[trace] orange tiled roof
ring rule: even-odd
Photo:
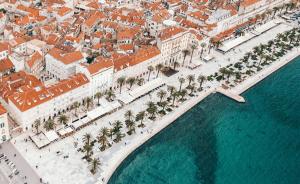
[[[8,42],[0,42],[0,52],[2,52],[8,50],[9,51],[10,50],[10,46]]]
[[[91,75],[95,74],[104,69],[109,68],[113,66],[113,64],[112,60],[108,59],[104,59],[101,57],[97,57],[95,62],[91,64],[88,66],[87,67],[88,70]]]
[[[58,15],[63,16],[67,14],[72,11],[72,9],[64,6],[57,11]]]
[[[165,40],[170,38],[180,33],[185,31],[185,29],[180,27],[169,27],[163,30],[162,31],[159,36],[159,37],[161,40]]]
[[[252,5],[260,1],[258,0],[246,0],[242,1],[242,3],[240,5],[240,6],[245,7],[251,6]]]
[[[37,106],[50,100],[54,98],[77,88],[88,83],[89,81],[86,76],[80,73],[73,76],[65,80],[63,80],[49,87],[46,87],[34,76],[21,71],[2,78],[0,82],[0,94],[6,101],[10,100],[21,112],[23,112]]]
[[[55,48],[53,48],[47,53],[49,54],[57,60],[58,60],[67,65],[68,64],[70,64],[82,59],[83,59],[83,56],[81,52],[79,51],[70,52],[68,53],[64,51],[54,47]]]
[[[7,71],[13,68],[14,66],[14,65],[9,58],[5,58],[7,59],[0,60],[0,73]]]
[[[30,58],[27,62],[28,67],[31,68],[38,62],[40,62],[40,61],[43,57],[38,53],[40,52],[35,52]]]
[[[6,113],[7,112],[5,108],[0,104],[0,115],[2,115]]]

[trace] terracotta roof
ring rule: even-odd
[[[7,112],[5,108],[0,104],[0,115],[2,115],[6,113]]]
[[[58,15],[63,16],[67,14],[72,11],[72,9],[64,6],[57,11]]]
[[[35,52],[26,63],[27,63],[28,67],[31,68],[35,65],[37,65],[35,64],[41,61],[43,57],[38,53],[40,52]]]
[[[53,48],[47,53],[49,54],[57,60],[58,60],[67,65],[68,64],[70,64],[78,61],[79,60],[83,59],[84,58],[81,52],[79,51],[70,52],[68,53],[64,51],[54,47],[55,48]]]
[[[108,59],[105,59],[101,57],[97,57],[95,61],[93,62],[95,63],[90,64],[87,68],[90,74],[94,75],[95,74],[103,70],[104,69],[109,68],[113,66],[113,64],[112,60]]]
[[[79,87],[88,83],[89,81],[86,76],[80,73],[73,76],[65,80],[63,80],[49,87],[45,87],[35,76],[28,74],[24,72],[19,72],[10,75],[2,79],[1,82],[0,94],[5,97],[6,101],[10,100],[19,110],[23,112],[37,106],[63,94],[73,90]]]
[[[180,27],[169,27],[163,30],[162,31],[159,36],[160,39],[162,40],[166,40],[176,35],[185,31],[185,29]]]
[[[10,50],[10,46],[8,42],[0,42],[0,52],[2,52],[8,50],[9,51]]]
[[[9,58],[5,58],[7,59],[0,60],[0,73],[7,71],[13,68],[14,66],[14,65]]]
[[[197,12],[193,12],[188,15],[194,18],[202,21],[206,21],[209,17],[208,15],[204,14],[204,12],[200,11],[195,11]]]
[[[246,0],[242,1],[242,3],[240,5],[240,6],[245,7],[251,6],[252,5],[260,1],[258,0]]]

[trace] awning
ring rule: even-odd
[[[51,130],[47,132],[44,132],[45,135],[50,142],[54,141],[58,139],[59,139],[59,137],[55,131],[53,130]]]

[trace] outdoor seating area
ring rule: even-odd
[[[51,142],[42,131],[41,133],[37,134],[31,133],[29,136],[29,137],[37,147],[37,148],[41,149],[41,148],[45,147],[51,143]]]
[[[219,48],[217,49],[220,51],[224,53],[225,53],[242,44],[255,37],[256,35],[252,33],[247,33],[243,36],[241,36],[235,39],[224,42],[222,46]]]
[[[234,39],[229,40],[224,42],[221,47],[220,47],[217,49],[223,53],[225,53],[246,42],[255,37],[260,35],[273,28],[277,26],[282,22],[278,20],[273,20],[263,24],[256,28],[252,31],[244,34],[244,35]]]
[[[71,135],[73,132],[74,134],[74,129],[70,126],[66,126],[68,127],[64,127],[58,130],[57,131],[58,135],[62,138],[64,138]]]
[[[274,20],[267,22],[268,23],[262,25],[258,27],[254,30],[252,32],[253,34],[258,35],[259,35],[279,25],[278,24],[275,20]]]
[[[121,104],[117,101],[109,102],[106,100],[105,99],[101,99],[99,102],[101,105],[98,107],[87,113],[87,118],[91,119],[92,120],[96,119],[105,115],[121,107]]]
[[[124,104],[128,104],[141,97],[147,94],[148,94],[154,90],[165,85],[165,83],[161,78],[157,78],[141,86],[136,88],[131,91],[129,91],[118,96],[117,99]]]

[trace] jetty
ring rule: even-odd
[[[228,96],[227,97],[232,99],[240,103],[245,103],[245,99],[241,96],[238,94],[236,94],[228,90],[223,89],[225,88],[219,87],[215,89],[215,93],[216,92],[223,94],[224,96]]]

